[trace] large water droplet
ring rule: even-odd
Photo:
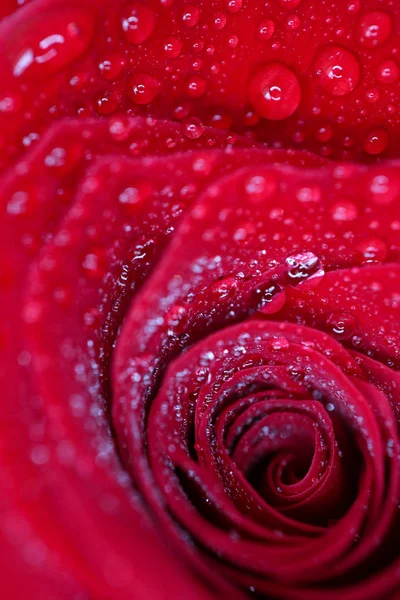
[[[274,33],[275,31],[275,24],[272,20],[268,19],[266,19],[260,22],[258,29],[258,34],[260,38],[266,41],[270,39]]]
[[[253,175],[247,179],[245,183],[245,191],[249,198],[249,200],[255,203],[263,202],[272,195],[276,191],[277,187],[277,183],[276,178],[272,175],[268,176],[260,175]]]
[[[148,39],[154,30],[155,22],[155,16],[153,10],[142,4],[134,3],[133,4],[129,4],[122,9],[121,18],[121,25],[124,36],[128,43],[137,45],[142,43]]]
[[[139,105],[146,105],[153,101],[157,94],[159,89],[159,81],[152,76],[145,73],[136,73],[129,78],[127,85],[127,93],[132,102]]]
[[[186,120],[184,124],[184,131],[187,138],[192,139],[198,139],[203,135],[204,131],[204,127],[201,121],[194,117]]]
[[[286,301],[286,294],[282,287],[278,284],[272,281],[270,281],[261,283],[254,288],[252,294],[255,301],[257,310],[266,314],[272,314],[277,312],[282,309]]]
[[[328,327],[333,334],[341,339],[347,339],[351,337],[354,333],[357,327],[357,323],[355,317],[349,313],[343,312],[334,312],[328,317],[327,322]]]
[[[399,192],[399,187],[397,179],[395,179],[386,175],[379,174],[372,177],[371,182],[369,188],[372,196],[372,200],[377,204],[383,206],[391,203],[398,196]]]
[[[243,5],[243,0],[227,0],[227,8],[229,12],[234,13],[240,11]]]
[[[392,31],[392,26],[393,26],[391,17],[386,13],[379,11],[371,11],[362,16],[356,28],[356,38],[361,45],[368,48],[373,48],[384,43],[389,38]]]
[[[186,83],[186,88],[188,96],[194,98],[198,98],[202,96],[205,92],[207,87],[207,83],[205,79],[199,76],[190,76]]]
[[[398,80],[400,73],[399,67],[395,61],[391,60],[386,60],[378,65],[377,75],[380,82],[386,84],[391,84]]]
[[[339,222],[347,223],[353,221],[357,218],[359,213],[358,208],[355,204],[348,201],[341,201],[334,204],[331,210],[331,215],[334,221]]]
[[[293,71],[281,63],[275,62],[267,65],[256,73],[251,80],[249,87],[249,100],[257,112],[262,116],[271,120],[279,120],[286,119],[294,113],[300,104],[301,96],[301,89],[297,78]]]
[[[113,80],[117,78],[121,73],[125,65],[125,60],[122,56],[117,53],[110,53],[103,57],[103,58],[99,63],[99,69],[103,77],[108,80]]]
[[[317,56],[315,64],[315,69],[316,75],[322,88],[329,93],[336,96],[343,96],[353,91],[359,82],[360,76],[360,68],[359,63],[355,56],[348,50],[342,46],[332,45],[322,49]]]
[[[292,284],[297,284],[309,279],[319,279],[325,274],[320,260],[314,253],[307,251],[286,257],[286,263],[288,268],[287,275]]]
[[[375,155],[380,154],[385,151],[389,143],[389,135],[386,129],[381,127],[377,127],[368,131],[364,143],[364,149],[368,154]]]
[[[44,14],[39,22],[32,24],[32,28],[19,38],[11,43],[16,45],[8,50],[9,55],[13,57],[13,72],[15,77],[31,77],[40,78],[47,77],[61,70],[86,51],[91,41],[93,34],[93,18],[87,11],[70,8],[66,8]]]
[[[169,58],[175,58],[177,57],[181,54],[183,45],[181,41],[178,39],[172,36],[170,36],[165,40],[164,45],[164,49],[165,55]]]
[[[195,26],[198,24],[200,16],[200,11],[198,7],[193,5],[187,5],[184,10],[182,16],[182,20],[185,26],[189,27],[190,28]]]
[[[377,238],[369,238],[359,243],[356,249],[357,257],[362,264],[371,263],[379,263],[384,261],[386,257],[387,253],[387,246],[385,242]]]

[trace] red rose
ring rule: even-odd
[[[60,599],[280,598],[292,600],[397,598],[400,592],[400,555],[396,544],[400,529],[399,407],[400,399],[400,166],[398,161],[400,78],[400,10],[390,2],[333,0],[329,6],[300,0],[124,1],[8,0],[0,7],[1,74],[0,93],[1,300],[0,524],[2,592],[5,598]]]

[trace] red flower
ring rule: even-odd
[[[400,77],[399,61],[400,11],[389,2],[332,0],[329,6],[298,0],[248,0],[182,1],[31,0],[21,6],[14,0],[2,4],[0,109],[1,291],[0,367],[3,395],[0,405],[0,571],[4,598],[63,599],[263,598],[302,599],[354,599],[397,598],[400,592],[399,516],[400,290],[400,172],[398,160]]]

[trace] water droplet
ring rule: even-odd
[[[229,47],[233,49],[237,47],[239,42],[239,39],[237,35],[233,34],[228,39],[228,43]]]
[[[45,445],[41,444],[41,445],[34,446],[31,451],[31,459],[34,464],[39,465],[43,465],[47,463],[50,457],[50,454],[48,449]]]
[[[376,175],[372,177],[370,185],[370,190],[372,195],[372,199],[376,204],[384,206],[391,203],[398,195],[400,190],[397,181],[385,175]]]
[[[292,284],[300,283],[306,280],[321,278],[324,274],[324,270],[318,257],[313,252],[308,251],[286,257],[286,262],[288,269],[287,274]]]
[[[119,100],[116,92],[109,90],[103,90],[105,91],[97,93],[94,99],[94,107],[97,113],[101,115],[106,115],[110,114],[116,110],[119,104]]]
[[[341,339],[346,339],[352,336],[357,328],[357,323],[355,317],[349,313],[343,312],[334,312],[328,317],[327,322],[328,327],[333,334]]]
[[[181,41],[178,39],[172,36],[170,36],[165,40],[164,45],[164,49],[165,55],[169,58],[175,58],[181,55],[183,45]]]
[[[282,287],[278,284],[272,281],[261,283],[254,288],[252,294],[255,301],[257,310],[265,314],[272,314],[281,310],[285,304],[286,300],[286,296]]]
[[[129,137],[132,131],[131,123],[127,117],[121,116],[110,119],[109,126],[109,132],[112,139],[118,142],[126,141]]]
[[[13,75],[18,78],[27,76],[37,78],[47,77],[61,70],[86,51],[92,39],[93,33],[93,18],[85,9],[60,8],[55,12],[46,12],[42,15],[42,19],[34,24],[19,40],[15,40],[15,44],[23,44],[23,48],[15,49],[15,57],[13,61]],[[14,48],[11,48],[10,52],[12,56]]]
[[[105,255],[103,250],[98,248],[94,248],[85,256],[82,262],[82,266],[87,275],[92,278],[97,279],[105,275],[106,265]]]
[[[198,24],[200,16],[200,11],[198,7],[193,5],[189,5],[185,7],[182,17],[182,20],[185,26],[190,27],[188,28],[194,27]]]
[[[199,119],[195,118],[191,118],[186,120],[184,124],[184,131],[186,136],[190,139],[198,139],[203,135],[204,131],[204,127],[202,123]]]
[[[146,41],[153,32],[155,24],[155,15],[152,9],[142,4],[134,3],[123,7],[121,15],[121,25],[124,37],[128,43],[137,45]]]
[[[245,189],[246,193],[251,201],[256,203],[263,202],[268,198],[275,192],[277,188],[277,184],[276,179],[272,175],[268,176],[260,175],[253,175],[247,179],[245,183]]]
[[[136,185],[125,188],[120,194],[118,198],[120,204],[127,208],[128,211],[132,210],[132,208],[146,200],[152,197],[153,193],[153,187],[150,182],[146,181],[136,183]]]
[[[342,201],[334,204],[334,205],[331,209],[331,215],[333,219],[337,222],[350,222],[357,219],[359,213],[358,208],[355,204],[347,201]]]
[[[384,261],[387,255],[387,246],[385,242],[377,238],[372,238],[361,241],[357,246],[356,251],[358,258],[362,264],[369,263],[379,263]]]
[[[369,48],[373,48],[385,42],[391,34],[392,30],[392,18],[387,14],[380,11],[371,11],[362,16],[356,28],[356,37],[358,42],[363,46]]]
[[[271,120],[281,120],[290,117],[297,109],[300,103],[301,97],[301,89],[296,75],[287,67],[283,64],[278,62],[268,64],[257,73],[252,79],[249,86],[249,98],[251,103],[257,112],[262,116]]]
[[[377,127],[370,130],[367,134],[365,139],[363,148],[368,154],[375,155],[380,154],[385,151],[389,143],[389,135],[385,128]]]
[[[380,82],[386,84],[391,84],[398,80],[400,73],[399,67],[395,61],[391,60],[386,60],[378,65],[377,75]]]
[[[132,102],[139,105],[146,105],[153,101],[159,90],[159,81],[150,75],[143,73],[135,73],[129,79],[127,85],[127,94]]]
[[[259,37],[265,41],[269,40],[271,38],[275,31],[275,24],[272,20],[268,19],[266,19],[260,22],[258,29],[258,33]]]
[[[201,97],[205,92],[207,87],[207,83],[205,79],[199,76],[191,76],[186,83],[186,87],[187,93],[190,97],[197,98]]]
[[[223,13],[217,13],[214,17],[213,22],[214,28],[218,30],[222,30],[226,25],[227,21],[227,16]]]
[[[209,125],[218,129],[230,129],[232,122],[232,117],[230,113],[226,109],[222,108],[212,112],[208,120]]]
[[[316,184],[311,184],[309,185],[301,187],[297,190],[296,197],[299,201],[303,203],[318,202],[321,200],[321,191],[320,187]]]
[[[169,330],[175,335],[177,335],[183,332],[187,326],[188,322],[188,316],[187,311],[185,307],[180,305],[175,305],[170,308],[165,316],[165,322]]]
[[[0,96],[0,113],[16,113],[21,109],[22,105],[22,98],[20,95],[13,93],[2,93]]]
[[[300,20],[297,15],[290,15],[287,17],[286,24],[285,23],[286,27],[288,30],[293,30],[293,31],[298,29],[300,25]]]
[[[234,277],[227,277],[223,279],[215,282],[209,287],[209,292],[214,301],[228,300],[234,297],[237,291],[238,284]]]
[[[125,59],[120,55],[116,53],[107,55],[100,61],[99,65],[99,69],[103,77],[107,80],[113,80],[117,78],[122,72],[125,66]]]
[[[6,209],[7,214],[13,216],[17,216],[27,214],[34,205],[33,200],[30,194],[25,191],[21,190],[15,192],[7,204]]]
[[[321,87],[331,95],[340,96],[348,94],[354,90],[358,83],[360,78],[360,68],[359,63],[355,56],[348,50],[341,46],[335,45],[331,45],[322,49],[318,55],[315,64],[315,72]]]
[[[361,6],[361,0],[351,0],[353,1],[349,2],[347,9],[349,13],[356,13],[360,10]]]
[[[227,0],[227,8],[229,12],[234,13],[235,13],[241,10],[243,5],[243,0]]]
[[[287,338],[285,337],[278,337],[276,338],[272,338],[272,340],[270,340],[269,344],[272,350],[277,352],[279,351],[286,350],[290,348],[290,344]]]
[[[333,134],[332,126],[328,125],[324,125],[326,126],[322,126],[317,130],[316,135],[316,137],[319,141],[324,142],[328,141],[332,138]]]
[[[372,104],[376,103],[379,99],[380,97],[380,93],[378,89],[376,88],[371,88],[373,89],[369,89],[365,92],[365,96],[368,102]]]

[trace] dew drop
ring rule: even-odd
[[[306,203],[310,203],[319,202],[321,199],[321,191],[320,187],[316,184],[312,184],[300,187],[296,193],[296,197],[299,202]]]
[[[124,37],[128,43],[136,45],[141,44],[147,40],[153,32],[155,24],[155,15],[153,10],[143,4],[133,3],[123,7],[121,15],[121,25]]]
[[[276,180],[272,175],[267,177],[263,175],[253,175],[246,180],[245,185],[245,191],[249,198],[249,200],[255,203],[259,203],[264,201],[270,197],[275,192],[277,188],[277,184]]]
[[[392,31],[392,26],[393,26],[391,17],[386,13],[379,11],[371,11],[362,16],[356,28],[356,37],[358,42],[363,46],[367,48],[373,48],[384,43],[390,36]]]
[[[265,314],[272,314],[281,310],[285,304],[286,300],[286,296],[282,287],[278,284],[272,281],[261,283],[254,288],[252,294],[255,301],[257,310]]]
[[[105,263],[106,263],[104,251],[102,249],[94,248],[85,256],[82,262],[82,266],[85,272],[90,278],[97,279],[104,276],[106,268]]]
[[[223,13],[218,13],[214,16],[213,23],[214,29],[221,30],[225,27],[227,22],[227,18],[225,14]]]
[[[374,203],[383,206],[390,204],[398,195],[400,190],[397,181],[392,179],[386,175],[375,175],[372,179],[369,187]]]
[[[224,108],[213,111],[208,120],[209,125],[218,129],[222,129],[226,130],[231,128],[232,122],[232,115],[225,109]]]
[[[132,102],[138,105],[146,105],[153,101],[157,94],[159,89],[159,81],[150,75],[143,73],[136,73],[130,77],[127,83],[127,92],[128,96]]]
[[[334,221],[339,222],[345,223],[353,221],[357,218],[359,213],[358,208],[355,204],[347,201],[342,201],[334,204],[331,210],[331,215]]]
[[[297,15],[289,15],[286,21],[286,29],[294,31],[298,29],[300,25],[300,20]]]
[[[164,49],[165,55],[169,58],[176,58],[181,55],[183,45],[182,42],[178,39],[172,36],[170,36],[165,40],[164,45]]]
[[[309,251],[297,254],[286,257],[286,263],[288,268],[287,275],[292,284],[300,283],[306,280],[321,278],[324,274],[324,270],[318,257],[313,253]]]
[[[279,351],[286,350],[290,348],[290,344],[287,338],[285,337],[277,337],[272,339],[270,342],[270,346],[272,350],[277,352]]]
[[[123,57],[117,53],[113,53],[103,57],[99,64],[99,69],[103,77],[107,80],[113,80],[117,78],[122,72],[125,66],[125,61]]]
[[[243,0],[227,0],[226,5],[227,3],[227,10],[232,13],[235,13],[241,10],[243,5]]]
[[[327,142],[331,139],[333,135],[333,131],[331,126],[330,125],[320,126],[316,133],[316,137],[319,141],[323,142]]]
[[[265,41],[269,40],[273,35],[275,31],[275,24],[272,20],[268,19],[266,19],[260,22],[258,29],[258,34],[261,39]]]
[[[152,197],[153,193],[153,188],[150,182],[144,181],[142,182],[138,182],[136,185],[125,188],[119,195],[118,199],[120,204],[125,207],[128,211],[132,210],[135,206]]]
[[[204,131],[204,127],[202,123],[199,119],[195,118],[188,118],[184,123],[184,131],[187,138],[192,139],[198,139],[203,135]]]
[[[182,20],[185,26],[189,28],[195,27],[198,24],[200,16],[200,11],[198,7],[193,5],[190,5],[186,6],[182,16]]]
[[[327,320],[327,324],[329,329],[333,334],[341,339],[347,339],[351,337],[354,333],[357,327],[357,323],[355,317],[349,313],[343,312],[334,312],[329,316]]]
[[[236,294],[238,285],[236,279],[233,277],[225,277],[224,279],[214,282],[209,288],[209,292],[213,300],[219,302],[217,301],[229,300],[233,298]]]
[[[356,253],[358,258],[362,264],[371,263],[380,263],[384,261],[387,255],[387,246],[385,242],[377,238],[371,238],[362,241],[358,245],[356,249]]]
[[[259,114],[265,118],[272,120],[281,120],[290,117],[297,109],[300,103],[301,97],[301,89],[297,78],[293,71],[281,63],[276,62],[268,64],[252,77],[249,87],[249,98],[252,105]]]
[[[103,90],[105,91],[97,93],[94,99],[94,107],[97,113],[101,115],[108,115],[115,111],[119,105],[119,101],[116,92],[108,90]]]
[[[205,92],[207,87],[207,83],[205,79],[199,76],[192,76],[187,80],[186,85],[186,89],[188,96],[194,98],[198,98],[202,96]]]
[[[381,127],[371,128],[367,134],[364,143],[364,151],[371,155],[375,155],[380,154],[385,151],[389,143],[389,135],[386,129]]]
[[[398,80],[400,73],[399,67],[395,61],[391,60],[386,60],[379,64],[377,73],[378,79],[381,83],[386,84],[391,84]]]
[[[365,96],[368,102],[372,104],[376,103],[379,99],[380,97],[380,93],[378,89],[376,88],[371,88],[373,89],[369,89],[365,92]]]
[[[17,40],[15,40],[15,44],[24,44],[22,48],[10,48],[9,53],[13,57],[13,73],[15,77],[28,77],[43,78],[60,71],[85,52],[89,46],[93,36],[93,18],[88,12],[81,9],[66,8],[60,9],[55,12],[48,12],[43,14],[41,20],[35,24]]]
[[[322,49],[317,56],[315,64],[315,69],[316,75],[321,86],[325,91],[334,96],[342,96],[348,94],[354,90],[358,83],[360,78],[360,68],[359,63],[355,56],[348,50],[342,46],[332,45]]]

